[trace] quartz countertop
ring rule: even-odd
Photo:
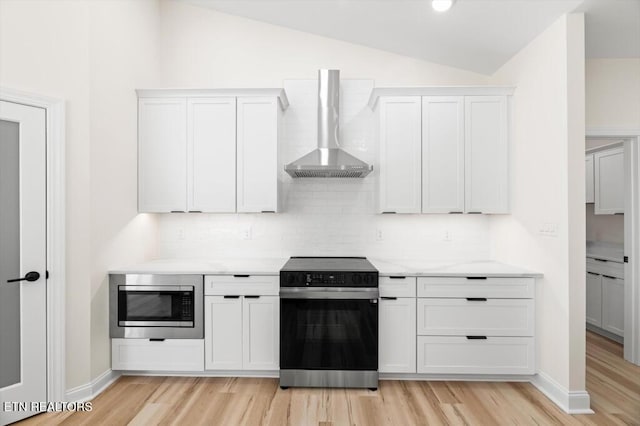
[[[376,267],[379,271],[380,275],[386,276],[395,275],[428,276],[446,277],[447,276],[479,276],[502,277],[529,277],[540,278],[544,274],[515,266],[494,261],[440,262],[430,262],[422,260],[383,260],[374,258],[370,260]]]
[[[191,274],[214,275],[247,274],[252,275],[279,275],[280,270],[288,259],[284,258],[253,258],[239,259],[160,259],[120,268],[116,268],[108,271],[113,274]],[[379,271],[381,275],[442,276],[481,276],[504,277],[542,277],[541,273],[494,261],[454,262],[429,262],[421,260],[389,260],[374,258],[368,258]]]
[[[586,257],[613,261],[622,263],[624,256],[624,248],[623,244],[619,244],[596,241],[587,241],[586,248]]]

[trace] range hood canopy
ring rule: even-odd
[[[313,177],[363,178],[373,170],[373,166],[369,165],[343,150],[339,146],[339,70],[333,70],[319,69],[318,92],[318,148],[314,150],[295,161],[286,165],[285,170],[292,178]]]

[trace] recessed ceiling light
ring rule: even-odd
[[[454,2],[454,0],[432,0],[432,8],[437,12],[445,12],[449,10],[452,6]]]

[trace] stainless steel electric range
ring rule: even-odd
[[[292,257],[280,270],[280,387],[352,387],[378,389],[378,271],[365,257]]]

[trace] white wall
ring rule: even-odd
[[[155,248],[153,218],[137,218],[135,201],[136,101],[133,90],[136,86],[154,84],[156,37],[158,7],[155,1],[84,2],[80,1],[4,1],[0,2],[0,86],[64,99],[66,108],[66,207],[67,217],[66,378],[67,389],[85,384],[108,367],[109,353],[104,354],[107,332],[105,279],[107,267],[145,259]]]
[[[586,128],[623,129],[640,130],[640,58],[627,58],[625,59],[589,59],[586,64]]]
[[[537,306],[538,370],[567,390],[585,390],[585,334],[584,330],[585,314],[585,273],[584,164],[584,24],[582,15],[569,15],[561,18],[516,55],[494,75],[493,82],[518,86],[514,95],[513,134],[510,159],[512,182],[512,215],[491,218],[491,233],[495,258],[507,262],[543,272],[545,277],[537,282]],[[540,227],[546,223],[556,224],[558,229],[557,237],[546,237],[539,234]]]
[[[318,68],[340,68],[344,88],[349,85],[348,79],[374,79],[377,86],[448,85],[480,85],[486,83],[486,76],[422,61],[171,1],[162,1],[161,50],[162,87],[282,87],[284,79],[292,107],[285,117],[282,166],[313,149],[316,144],[315,122],[316,118],[315,81],[299,82],[297,90],[294,79],[316,79]],[[374,214],[377,172],[362,180],[292,179],[281,171],[285,184],[283,189],[284,213],[275,215],[159,215],[159,257],[243,256],[338,255],[361,255],[394,258],[458,259],[462,260],[485,259],[489,256],[489,218],[474,216],[425,215],[382,216]],[[366,90],[343,92],[343,100],[351,97],[352,113],[342,117],[343,145],[353,153],[377,167],[376,145],[370,129],[372,117],[365,104],[369,94]],[[242,240],[241,232],[251,227],[252,240]],[[446,229],[451,234],[451,241],[443,241]],[[377,240],[376,230],[382,231],[382,241]]]

